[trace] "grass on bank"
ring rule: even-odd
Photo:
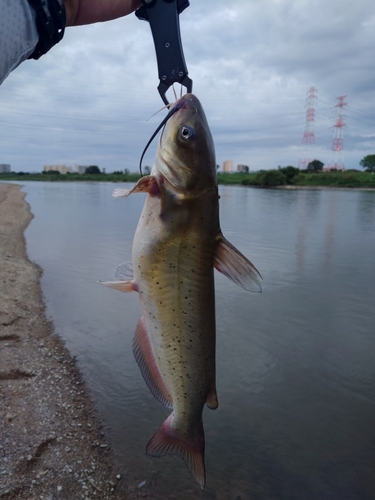
[[[90,181],[101,182],[136,182],[140,177],[139,173],[115,174],[106,174],[102,173],[98,174],[80,174],[76,173],[60,174],[57,172],[53,174],[18,172],[19,173],[12,172],[10,173],[0,173],[0,180],[34,181],[47,181],[51,182],[55,181],[62,182],[73,182],[77,181],[84,182]]]
[[[324,187],[340,187],[353,188],[357,187],[370,188],[375,188],[375,174],[368,172],[364,172],[353,170],[343,171],[345,172],[336,171],[312,173],[304,173],[293,167],[285,167],[275,170],[269,170],[250,173],[218,173],[218,180],[219,184],[235,185],[243,185],[261,187],[276,187],[286,185]],[[12,172],[0,174],[0,180],[21,181],[52,181],[67,182],[78,181],[115,182],[136,182],[140,176],[136,173],[118,174],[63,174],[32,174],[20,172],[16,173]]]
[[[293,167],[287,167],[274,170],[261,171],[254,174],[247,174],[248,176],[243,179],[242,184],[246,185],[262,187],[276,187],[288,185],[305,187],[323,187],[368,188],[375,188],[375,175],[370,172],[363,172],[354,170],[342,171],[334,171],[311,173],[304,173]]]

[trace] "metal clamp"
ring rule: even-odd
[[[193,82],[189,77],[183,53],[180,33],[179,20],[179,15],[183,10],[189,6],[189,0],[142,0],[143,6],[138,9],[135,14],[141,20],[145,20],[149,22],[154,42],[157,60],[159,77],[160,83],[158,87],[159,94],[166,105],[170,104],[166,97],[166,93],[173,83],[179,83],[185,87],[191,94]]]

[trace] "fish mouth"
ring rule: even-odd
[[[173,111],[172,115],[173,114],[177,111],[181,109],[190,109],[188,110],[194,109],[195,113],[192,119],[196,118],[198,114],[198,108],[195,103],[196,98],[193,94],[189,93],[183,96],[179,99],[172,105],[171,112]]]

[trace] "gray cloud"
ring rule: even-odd
[[[375,6],[372,0],[363,0],[355,5],[348,1],[302,0],[298,2],[283,0],[234,0],[229,4],[223,0],[191,1],[191,5],[181,16],[181,28],[186,60],[194,85],[194,91],[203,103],[215,140],[218,162],[231,158],[237,163],[247,163],[254,169],[298,164],[305,118],[305,99],[307,90],[313,85],[319,90],[315,122],[316,144],[315,156],[325,163],[329,161],[337,96],[347,95],[345,139],[345,158],[347,167],[356,168],[363,155],[375,153],[375,117],[373,112],[375,101]],[[146,120],[163,105],[156,90],[158,84],[156,62],[149,26],[132,15],[118,21],[68,29],[62,42],[39,61],[26,61],[0,87],[1,162],[11,163],[14,170],[40,171],[44,164],[56,163],[79,164],[97,164],[108,171],[127,168],[135,171],[144,146],[163,114]],[[155,145],[147,155],[145,163],[152,164]]]

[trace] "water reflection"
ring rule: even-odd
[[[304,191],[298,199],[297,207],[296,207],[298,215],[298,224],[296,245],[297,267],[297,272],[302,274],[305,261],[306,247],[306,241],[308,233],[308,223],[310,219],[310,213],[308,209],[307,199],[310,191]]]
[[[151,395],[142,379],[131,352],[132,337],[140,314],[137,294],[121,294],[97,285],[96,280],[111,279],[116,265],[130,259],[132,239],[144,200],[143,195],[135,194],[124,200],[115,200],[110,197],[113,186],[106,184],[27,183],[24,189],[35,217],[26,233],[29,254],[44,270],[42,283],[47,302],[47,313],[53,317],[58,332],[79,360],[79,365],[101,412],[108,425],[123,477],[134,489],[143,480],[147,481],[141,492],[149,498],[256,499],[296,499],[313,500],[346,499],[369,500],[374,498],[375,482],[373,463],[375,448],[375,363],[374,306],[375,194],[352,191],[276,191],[224,186],[220,189],[222,226],[225,236],[254,262],[264,277],[264,294],[251,294],[237,287],[223,276],[216,273],[217,307],[217,376],[219,410],[204,412],[206,437],[207,489],[200,492],[180,459],[173,457],[154,460],[144,455],[144,446],[168,413]]]
[[[334,234],[336,222],[336,208],[337,192],[331,191],[329,197],[328,206],[326,216],[325,243],[324,248],[325,252],[325,259],[324,263],[325,269],[328,269],[330,266],[332,255],[334,251]]]
[[[359,196],[357,212],[357,219],[359,224],[364,231],[370,233],[374,234],[375,230],[375,197],[373,192],[362,191]]]

